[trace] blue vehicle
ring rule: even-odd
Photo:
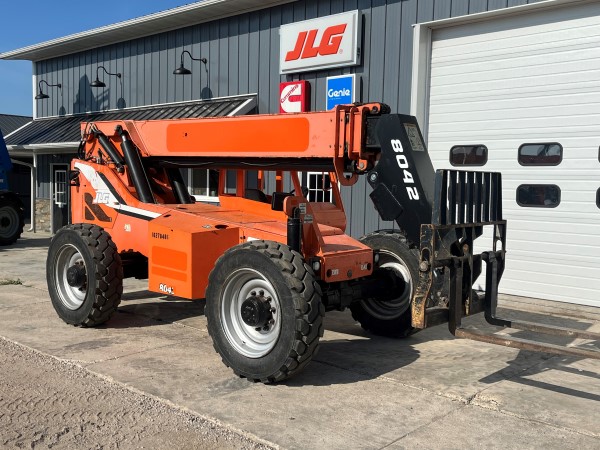
[[[4,139],[0,129],[0,245],[10,245],[20,238],[24,227],[24,205],[17,195],[9,190],[8,181],[8,174],[12,169],[12,165]]]

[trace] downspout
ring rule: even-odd
[[[33,154],[33,164],[31,181],[32,185],[31,212],[31,231],[35,232],[36,224],[35,220],[36,216],[36,210],[37,188],[37,167],[38,169],[37,160],[37,154],[34,149]]]

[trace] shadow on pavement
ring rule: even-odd
[[[544,361],[515,376],[508,378],[508,381],[580,398],[600,401],[600,395],[547,382],[533,379],[530,377],[552,370],[600,380],[600,374],[585,370],[569,367],[574,363],[584,359],[570,356],[554,355],[547,353],[543,353]],[[527,312],[505,310],[502,315],[510,319],[518,319],[580,330],[588,330],[593,324],[570,318]],[[507,368],[484,377],[479,381],[490,384],[507,379],[505,373],[512,366],[522,367],[525,361],[530,361],[535,353],[530,351],[521,350],[514,359],[508,362]],[[574,341],[572,338],[560,336],[552,336],[524,331],[511,332],[511,336],[523,339],[535,340],[546,343],[562,346],[573,345]],[[600,341],[589,341],[577,346],[600,351]]]
[[[131,321],[123,320],[115,321],[111,320],[105,326],[108,328],[137,328],[170,324],[191,318],[203,316],[204,312],[205,300],[200,300],[192,301],[174,297],[167,297],[161,294],[155,293],[145,290],[127,292],[123,294],[121,303],[118,308],[117,313],[124,314],[149,319],[142,321],[132,319]]]
[[[14,244],[7,246],[0,246],[0,252],[17,249],[45,248],[49,248],[51,237],[37,238],[33,238],[35,239],[25,237],[18,240]]]

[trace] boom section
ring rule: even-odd
[[[93,122],[96,129],[109,137],[115,136],[115,129],[119,126],[126,131],[139,150],[142,157],[158,158],[164,161],[191,158],[218,161],[224,166],[227,160],[240,162],[258,160],[264,165],[271,161],[279,167],[299,168],[299,166],[329,168],[336,172],[343,185],[352,185],[356,180],[356,173],[361,173],[374,164],[379,150],[369,147],[369,133],[372,123],[368,118],[374,119],[390,110],[386,105],[375,103],[360,105],[339,105],[333,111],[280,115],[253,115],[249,116],[170,120]],[[87,124],[82,124],[84,135]],[[353,176],[343,176],[351,171]]]

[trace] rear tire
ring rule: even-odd
[[[121,260],[116,247],[109,234],[96,225],[86,224],[66,225],[56,233],[50,244],[47,261],[47,282],[52,303],[60,318],[70,324],[87,327],[93,327],[108,321],[119,305],[123,289],[123,272]]]
[[[362,237],[359,241],[380,252],[380,259],[378,267],[391,269],[404,280],[404,287],[397,297],[392,300],[383,301],[376,298],[363,299],[350,305],[352,316],[367,331],[373,334],[390,337],[403,338],[415,333],[418,329],[413,328],[411,322],[411,307],[412,295],[418,279],[418,252],[416,248],[412,247],[402,234],[391,232],[379,231]]]
[[[9,245],[14,243],[21,237],[24,226],[24,213],[22,205],[10,196],[13,194],[0,194],[0,245]]]
[[[205,314],[215,350],[221,355],[223,362],[239,376],[266,383],[278,382],[290,377],[302,370],[316,353],[323,328],[324,307],[321,301],[321,291],[312,270],[304,261],[302,255],[285,245],[270,241],[254,241],[231,248],[219,258],[209,277],[209,284],[207,289]]]

